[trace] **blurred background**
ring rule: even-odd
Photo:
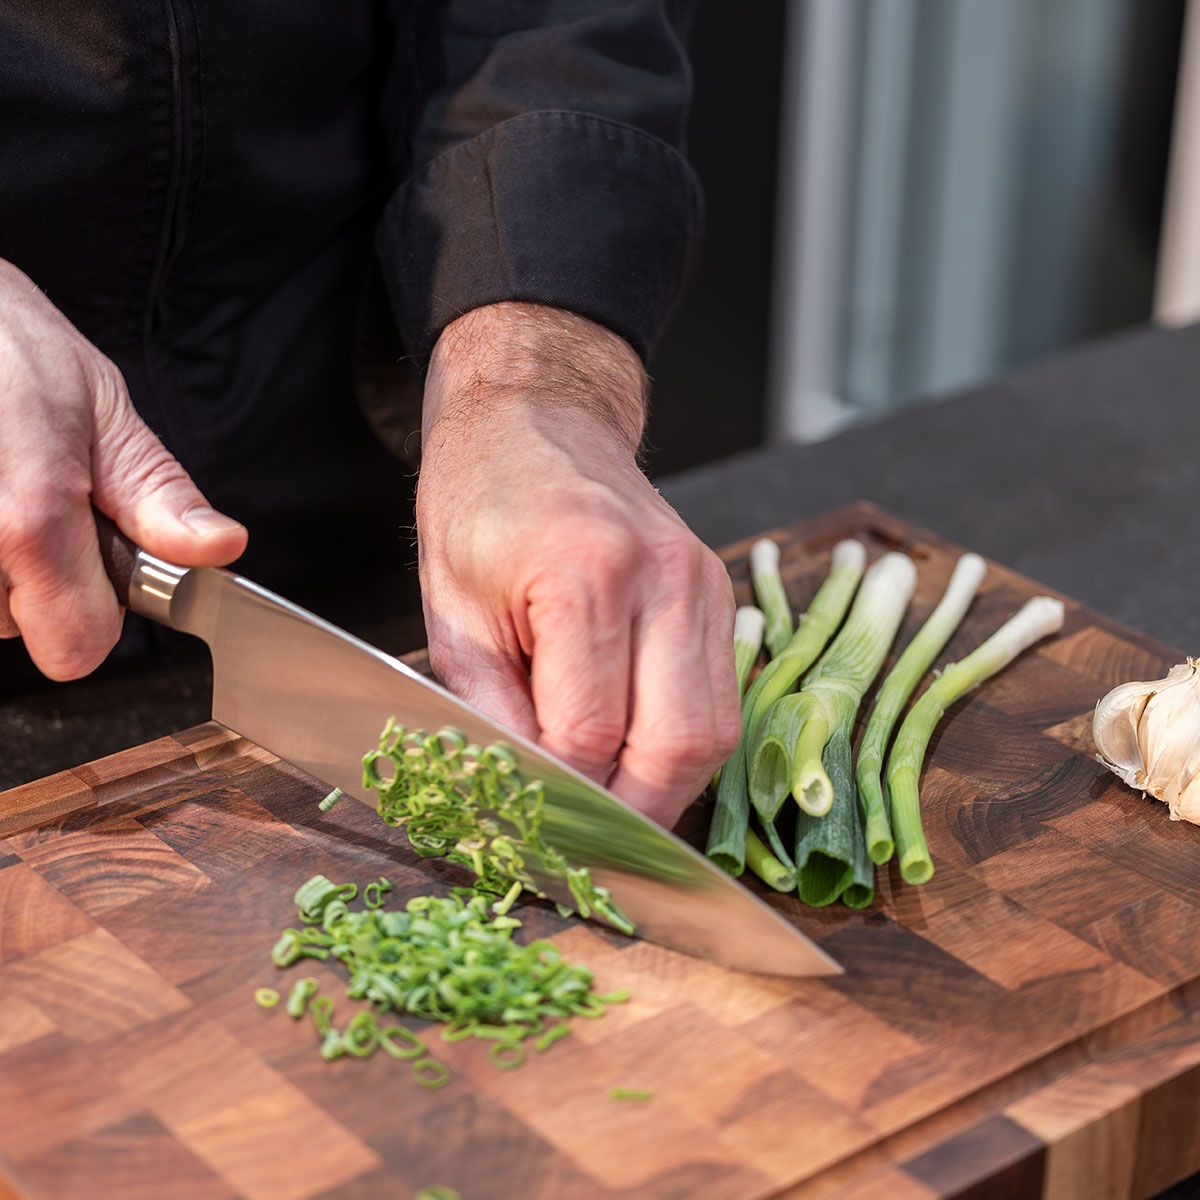
[[[689,152],[706,188],[708,223],[704,259],[656,361],[650,466],[656,476],[777,439],[820,440],[842,427],[978,382],[1044,355],[1139,323],[1200,320],[1200,0],[1159,0],[756,0],[752,19],[731,21],[722,5],[699,5],[691,45],[696,79]]]

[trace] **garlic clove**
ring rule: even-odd
[[[1200,735],[1200,695],[1197,687],[1198,673],[1194,664],[1190,661],[1173,669],[1150,698],[1138,723],[1138,741],[1148,781],[1147,788],[1155,797],[1173,805],[1180,792],[1191,782],[1190,762]]]
[[[1184,787],[1175,804],[1169,804],[1170,816],[1172,820],[1186,820],[1200,825],[1200,774],[1194,776],[1188,785]]]
[[[1103,762],[1126,783],[1167,803],[1172,819],[1186,819],[1200,824],[1200,664],[1191,659],[1173,668],[1163,680],[1130,682],[1113,689],[1098,703],[1093,719],[1093,736]]]
[[[1131,786],[1141,787],[1145,769],[1138,739],[1139,721],[1157,684],[1153,682],[1134,681],[1117,687],[1101,699],[1097,705],[1093,721],[1093,739],[1106,766]]]

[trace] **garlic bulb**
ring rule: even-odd
[[[1173,668],[1164,680],[1121,684],[1098,702],[1093,720],[1093,737],[1103,763],[1128,784],[1167,803],[1172,821],[1181,819],[1200,824],[1200,663],[1190,658]]]

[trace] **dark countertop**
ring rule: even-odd
[[[872,500],[1176,646],[1200,652],[1200,557],[1192,551],[1200,521],[1200,334],[1200,326],[1181,331],[1138,330],[1073,352],[962,395],[912,409],[814,446],[780,446],[740,455],[661,481],[662,490],[702,538],[714,546],[861,498]],[[67,685],[46,685],[0,698],[0,789],[63,769],[208,718],[208,674],[204,659],[180,661],[177,651],[148,674],[114,664],[94,678]],[[419,623],[409,618],[377,632],[373,640],[395,653],[413,648],[421,639]]]

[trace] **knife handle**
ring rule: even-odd
[[[135,543],[124,535],[112,520],[97,510],[93,510],[98,534],[101,557],[108,577],[122,606],[129,607],[130,590],[139,549]]]
[[[179,583],[188,575],[189,570],[150,555],[122,533],[108,517],[93,509],[102,560],[119,602],[130,611],[152,619],[173,628],[180,628],[172,603]]]

